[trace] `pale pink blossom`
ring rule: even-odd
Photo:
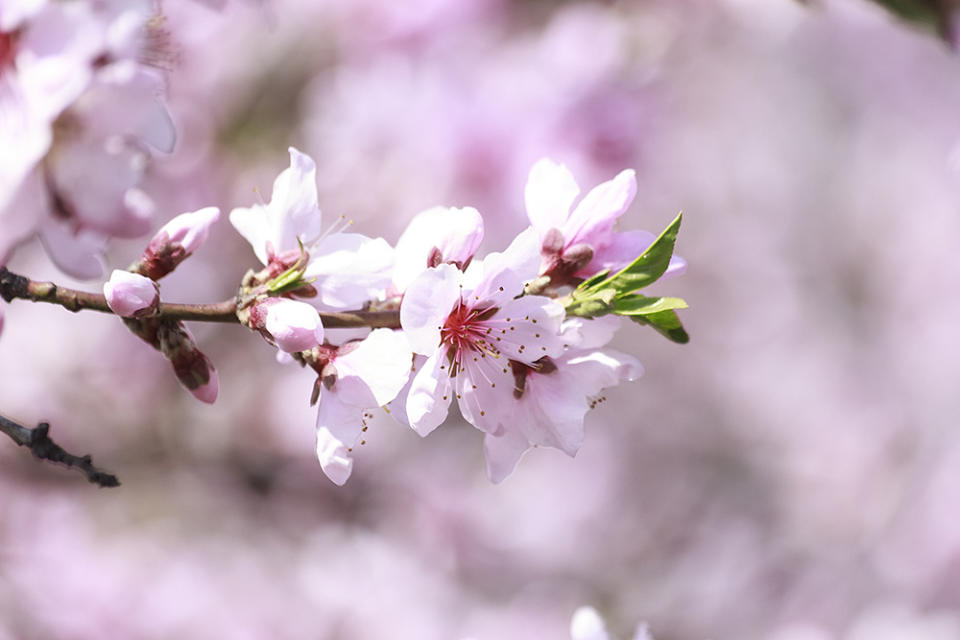
[[[531,224],[540,236],[543,259],[542,272],[559,279],[562,285],[571,277],[588,277],[605,269],[619,270],[637,258],[655,239],[654,235],[645,231],[615,232],[613,228],[617,220],[627,209],[635,197],[637,186],[635,172],[631,169],[624,170],[612,179],[595,187],[573,208],[573,204],[580,192],[579,186],[567,168],[548,159],[541,159],[531,169],[525,191],[526,210]],[[687,265],[681,258],[673,257],[665,276],[680,275]]]
[[[417,276],[428,268],[443,263],[451,263],[462,269],[467,267],[483,238],[484,230],[482,218],[476,208],[435,207],[422,212],[413,218],[397,242],[393,275],[393,286],[398,293],[402,293]]]
[[[312,158],[290,146],[291,165],[275,179],[270,202],[266,205],[258,204],[248,208],[235,208],[230,215],[230,222],[251,245],[259,260],[277,275],[301,260],[305,251],[308,260],[303,276],[312,281],[319,295],[307,301],[320,308],[346,309],[357,306],[373,298],[382,296],[389,286],[394,251],[382,238],[372,239],[357,233],[322,232],[322,214],[317,202],[316,166]]]
[[[135,237],[148,231],[152,204],[136,190],[149,159],[149,148],[170,152],[174,138],[172,120],[157,97],[162,89],[162,76],[139,63],[154,7],[148,2],[101,4],[82,2],[6,2],[0,12],[0,138],[9,144],[0,145],[0,221],[6,232],[0,242],[0,262],[7,260],[13,248],[37,233],[57,266],[78,278],[88,278],[101,274],[99,256],[110,236]]]
[[[535,276],[538,259],[534,235],[525,232],[503,253],[490,254],[483,261],[475,262],[464,272],[450,264],[441,264],[422,273],[408,288],[401,306],[401,323],[414,351],[427,357],[411,385],[406,404],[407,421],[419,434],[426,435],[445,420],[450,402],[456,397],[465,418],[484,432],[499,433],[511,418],[506,410],[513,383],[510,360],[531,366],[542,357],[558,357],[565,350],[559,331],[564,309],[553,300],[540,296],[522,296],[524,283]]]
[[[603,401],[602,390],[625,381],[634,381],[642,375],[643,367],[635,357],[604,347],[612,338],[620,323],[620,318],[608,316],[596,319],[570,318],[563,323],[561,335],[566,349],[561,356],[544,358],[530,365],[511,361],[513,378],[512,397],[503,399],[514,419],[505,423],[501,431],[485,434],[484,447],[488,478],[498,484],[511,473],[524,453],[534,446],[555,447],[573,458],[584,440],[584,420],[588,411]]]
[[[139,314],[155,309],[159,302],[159,293],[156,283],[151,279],[139,274],[123,270],[113,270],[110,279],[103,285],[103,291],[108,305],[113,312],[123,317],[135,317]]]
[[[266,298],[253,306],[250,311],[250,326],[267,334],[271,341],[283,352],[292,353],[308,350],[320,344],[323,340],[324,331],[319,314],[313,306],[302,302],[284,298]]]
[[[387,329],[376,329],[361,341],[348,343],[338,348],[330,348],[322,368],[320,383],[322,387],[317,417],[317,455],[324,473],[336,484],[343,485],[350,476],[353,466],[352,452],[367,427],[368,420],[372,418],[371,409],[385,405],[391,401],[404,386],[409,376],[412,353],[403,333]]]

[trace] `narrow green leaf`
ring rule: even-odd
[[[682,212],[671,223],[649,247],[635,260],[619,272],[608,278],[611,285],[615,287],[620,295],[625,295],[633,293],[653,283],[666,271],[673,253],[675,243],[682,219]]]
[[[650,315],[664,311],[674,309],[683,309],[689,307],[683,299],[674,297],[647,297],[639,295],[632,295],[616,299],[613,310],[616,314],[629,316]]]
[[[684,344],[689,343],[689,336],[683,327],[676,313],[672,310],[667,310],[648,315],[630,315],[630,319],[639,324],[648,325],[675,343]]]

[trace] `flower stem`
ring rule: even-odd
[[[112,314],[104,295],[62,287],[51,282],[38,282],[12,272],[0,266],[0,297],[9,302],[15,299],[22,299],[59,305],[71,311],[92,310]],[[230,299],[223,302],[203,304],[160,303],[156,316],[172,320],[226,323],[238,323],[236,299]],[[344,312],[319,312],[323,325],[328,328],[353,328],[362,327],[381,328],[400,328],[399,311],[371,311],[357,310]]]

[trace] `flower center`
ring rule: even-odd
[[[450,346],[458,353],[466,351],[481,350],[484,343],[485,329],[480,322],[481,317],[489,317],[485,310],[474,309],[464,305],[461,301],[456,308],[448,317],[441,331],[441,341]]]

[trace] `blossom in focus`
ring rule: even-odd
[[[450,262],[462,270],[467,267],[483,238],[484,230],[482,218],[476,208],[435,207],[422,212],[413,218],[397,242],[393,275],[393,286],[398,293],[402,293],[417,276],[428,268]]]
[[[362,436],[372,415],[369,410],[388,404],[405,385],[410,374],[411,350],[406,338],[401,332],[385,329],[375,329],[363,341],[347,343],[339,347],[319,347],[317,367],[321,370],[318,385],[320,396],[317,418],[317,455],[324,473],[337,485],[343,485],[350,476],[353,466],[352,452],[358,441],[363,445]]]
[[[389,286],[393,255],[393,249],[381,238],[374,239],[358,234],[322,231],[322,214],[317,201],[316,166],[312,158],[290,146],[290,166],[275,179],[270,203],[235,209],[230,213],[230,222],[251,245],[258,258],[268,269],[271,276],[277,276],[301,261],[305,251],[307,259],[303,277],[311,280],[318,295],[308,301],[319,308],[345,309],[353,307],[383,294]]]
[[[540,296],[520,296],[525,282],[536,276],[538,260],[535,235],[527,232],[518,237],[504,253],[493,253],[463,271],[450,264],[439,264],[417,277],[407,290],[400,309],[401,324],[415,352],[428,357],[411,384],[406,401],[406,417],[410,426],[421,435],[426,435],[444,421],[454,395],[465,418],[481,430],[490,433],[502,433],[504,423],[512,419],[505,401],[514,386],[510,360],[531,366],[543,357],[558,357],[565,349],[559,331],[564,309],[554,300]]]
[[[656,239],[653,234],[640,230],[617,232],[613,230],[615,222],[627,209],[635,197],[637,186],[633,169],[624,170],[611,180],[595,187],[571,210],[580,190],[569,169],[548,159],[541,159],[531,169],[525,190],[526,211],[531,224],[540,236],[543,260],[542,273],[558,278],[565,285],[570,277],[586,278],[605,269],[615,271],[625,267],[639,256]],[[685,269],[687,264],[682,258],[673,257],[664,276],[680,275]]]
[[[567,351],[555,358],[545,357],[531,364],[510,362],[514,380],[512,397],[503,399],[513,419],[504,423],[503,428],[495,433],[487,433],[483,439],[488,478],[498,484],[510,474],[523,454],[533,446],[545,446],[559,449],[571,457],[578,452],[584,437],[584,419],[587,412],[605,399],[599,392],[622,382],[635,380],[644,372],[641,363],[632,356],[610,349],[601,348],[611,339],[620,322],[619,318],[609,316],[592,320],[573,318],[564,321],[562,335]]]
[[[110,279],[103,285],[103,291],[108,305],[113,312],[123,317],[132,317],[156,309],[159,302],[159,293],[156,283],[151,279],[139,274],[123,270],[113,270]]]
[[[206,207],[199,210],[178,215],[165,224],[153,237],[137,264],[137,269],[157,281],[171,272],[205,242],[209,234],[210,227],[219,219],[220,211],[218,207]]]
[[[270,297],[260,301],[253,305],[249,311],[249,326],[266,334],[273,343],[282,351],[292,353],[308,350],[318,346],[323,340],[324,331],[318,311],[309,304],[291,299]]]

